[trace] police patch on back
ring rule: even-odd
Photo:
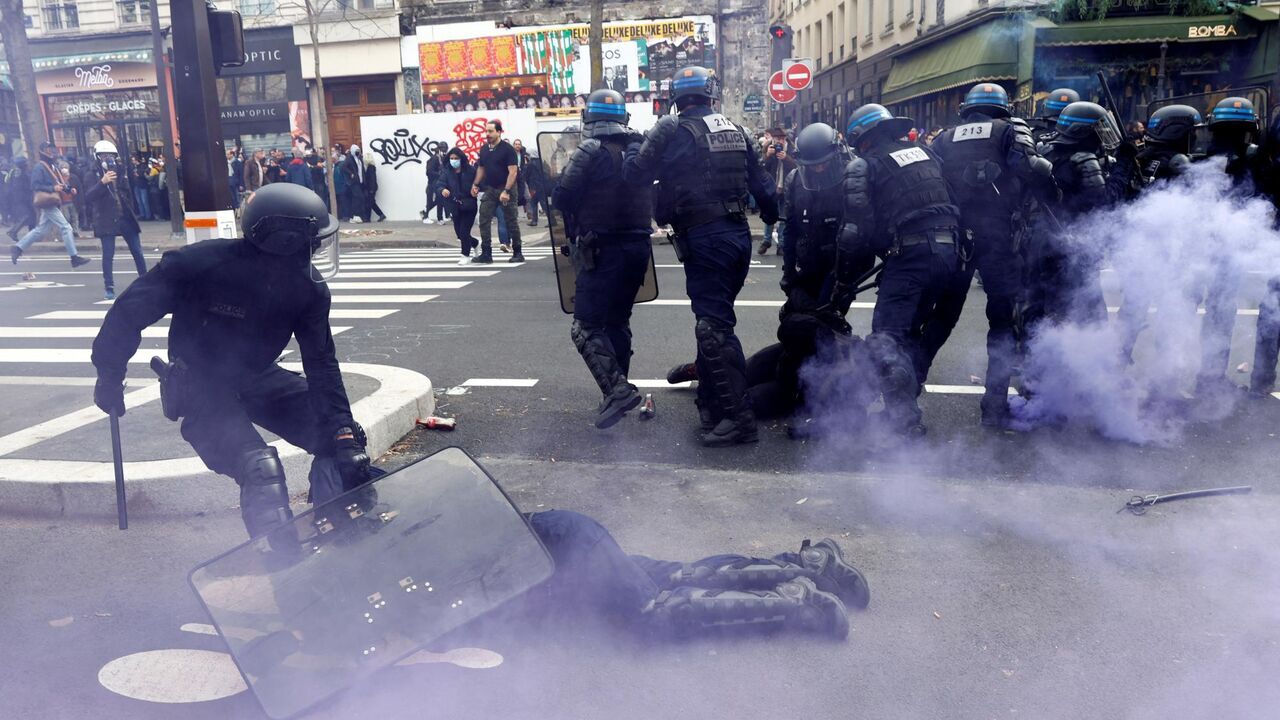
[[[991,137],[993,123],[989,122],[980,122],[961,125],[956,127],[953,137],[953,142],[958,142],[979,139],[987,139]]]
[[[735,131],[733,132],[711,132],[706,135],[710,152],[746,152],[747,148],[745,136],[740,132]]]
[[[702,119],[710,132],[714,133],[737,130],[736,126],[722,114],[713,113],[703,117]]]
[[[921,148],[914,147],[907,148],[890,153],[889,157],[893,159],[900,168],[914,163],[928,160],[930,156]]]

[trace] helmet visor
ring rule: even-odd
[[[1101,143],[1103,148],[1109,151],[1115,150],[1122,143],[1122,137],[1111,115],[1108,113],[1095,124],[1094,128]]]
[[[340,260],[340,245],[336,222],[331,222],[329,227],[324,230],[332,230],[327,234],[319,236],[312,241],[312,250],[310,262],[312,280],[317,283],[326,282],[338,275]]]
[[[834,187],[842,181],[842,175],[840,165],[837,161],[838,154],[834,154],[829,158],[820,162],[800,165],[797,172],[802,185],[807,191],[820,191]]]

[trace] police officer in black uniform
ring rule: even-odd
[[[1275,390],[1277,360],[1280,355],[1280,273],[1268,279],[1266,292],[1259,304],[1254,357],[1250,380],[1250,391],[1255,397],[1266,398]],[[1272,118],[1261,148],[1256,155],[1259,161],[1255,164],[1254,179],[1256,190],[1280,209],[1280,114]]]
[[[1060,88],[1052,91],[1048,94],[1042,104],[1041,112],[1033,123],[1033,136],[1037,146],[1050,142],[1056,134],[1057,119],[1063,109],[1072,103],[1080,101],[1079,93],[1069,88]]]
[[[758,204],[762,221],[773,224],[778,218],[774,186],[758,162],[752,141],[743,130],[713,109],[712,103],[718,96],[718,84],[712,73],[698,65],[680,69],[672,79],[672,97],[679,114],[660,118],[637,153],[627,156],[623,177],[637,187],[658,180],[655,220],[673,228],[677,252],[685,265],[686,287],[696,319],[698,403],[704,446],[721,446],[758,441],[755,418],[746,394],[745,358],[735,331],[734,301],[747,279],[752,246],[744,199],[749,192]]]
[[[858,154],[847,164],[843,183],[846,204],[837,243],[837,281],[833,296],[838,308],[846,311],[854,297],[849,278],[855,277],[856,267],[864,267],[873,254],[884,258],[870,335],[865,342],[879,374],[889,430],[916,436],[924,433],[917,397],[920,390],[917,372],[922,357],[921,334],[924,325],[959,265],[959,210],[953,202],[937,156],[928,149],[902,139],[914,124],[910,118],[895,117],[879,104],[868,104],[857,109],[852,115],[845,135]]]
[[[1069,232],[1074,219],[1111,204],[1127,195],[1136,175],[1136,148],[1122,142],[1120,131],[1110,113],[1093,102],[1075,102],[1063,109],[1058,118],[1056,137],[1040,150],[1053,166],[1053,176],[1061,193],[1060,201],[1047,204],[1043,229],[1038,229],[1028,250],[1029,299],[1024,322],[1029,330],[1045,318],[1056,322],[1101,323],[1108,319],[1100,281],[1102,249],[1089,244],[1089,238],[1075,237]],[[1113,167],[1110,174],[1104,172],[1104,165]],[[1108,153],[1118,151],[1114,162]]]
[[[1199,112],[1191,106],[1176,104],[1160,108],[1151,114],[1146,124],[1142,147],[1137,156],[1142,186],[1180,176],[1191,167],[1196,128],[1204,122]],[[1132,363],[1132,352],[1138,336],[1145,325],[1150,304],[1147,297],[1138,294],[1141,289],[1125,286],[1124,294],[1117,317],[1120,330],[1123,356]]]
[[[629,323],[634,300],[647,272],[651,250],[651,185],[630,185],[622,179],[622,165],[627,152],[637,153],[643,137],[628,128],[629,117],[622,94],[606,88],[592,92],[582,113],[583,137],[552,195],[552,204],[574,222],[578,235],[573,249],[576,272],[576,289],[571,337],[603,395],[595,423],[598,428],[610,427],[643,400],[636,387],[627,381],[631,356],[632,335]]]
[[[142,330],[172,313],[168,342],[170,364],[162,368],[162,404],[167,418],[181,421],[181,433],[212,471],[233,477],[239,485],[242,520],[251,537],[292,519],[284,470],[276,450],[267,445],[253,425],[258,425],[314,455],[310,478],[314,502],[321,503],[368,480],[369,464],[363,433],[352,417],[329,326],[330,294],[319,266],[336,271],[338,224],[313,190],[281,182],[260,189],[245,201],[242,218],[246,239],[212,239],[167,252],[151,271],[135,280],[111,307],[93,344],[92,361],[99,375],[94,393],[95,404],[109,414],[124,415],[123,383],[130,358],[138,351]],[[306,378],[275,364],[292,338],[297,339]]]
[[[962,226],[973,243],[973,260],[963,266],[925,329],[924,365],[917,379],[923,384],[930,365],[961,315],[975,269],[980,272],[987,299],[986,314],[990,328],[987,337],[988,364],[981,407],[981,423],[989,427],[1005,427],[1008,420],[1008,390],[1015,363],[1015,312],[1024,299],[1021,242],[1026,231],[1031,193],[1050,198],[1055,192],[1051,164],[1036,152],[1031,131],[1025,122],[1010,115],[1008,93],[996,83],[981,83],[970,88],[960,108],[962,124],[943,133],[930,147],[939,157],[953,198],[960,210]]]

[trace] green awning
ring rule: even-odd
[[[1269,22],[1263,28],[1249,56],[1249,61],[1242,76],[1242,82],[1247,85],[1270,85],[1277,77],[1280,72],[1280,23]]]
[[[994,21],[964,31],[940,40],[921,49],[895,57],[882,94],[882,101],[886,104],[900,103],[916,97],[952,88],[984,81],[1017,80],[1018,74],[1020,22]]]
[[[1037,45],[1043,47],[1172,42],[1202,42],[1218,40],[1232,40],[1255,37],[1257,33],[1256,25],[1237,16],[1224,14],[1192,17],[1162,16],[1123,17],[1084,22],[1063,23],[1053,27],[1040,29],[1037,33]]]
[[[37,72],[83,65],[94,65],[115,62],[132,62],[149,63],[153,62],[153,52],[151,48],[136,49],[96,52],[87,52],[79,54],[50,57],[37,57],[32,60],[33,69]]]

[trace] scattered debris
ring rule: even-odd
[[[645,421],[652,419],[655,415],[655,406],[652,393],[646,394],[640,407],[639,416],[640,420]]]
[[[1014,674],[1014,670],[1008,670],[1002,669],[1001,671],[1003,675],[1007,678],[1012,678]]]
[[[942,616],[940,612],[934,610],[933,614],[936,619],[942,619]]]
[[[446,431],[451,431],[455,429],[456,425],[456,418],[445,418],[432,416],[427,418],[418,418],[415,424],[431,429]]]
[[[1249,362],[1241,362],[1236,368],[1236,373],[1249,373]]]
[[[972,385],[983,385],[984,383],[983,379],[980,377],[972,374],[969,376],[969,380]]]
[[[22,279],[24,281],[33,281],[37,279],[36,273],[31,272],[24,272]]]
[[[1246,494],[1252,491],[1252,486],[1234,486],[1227,487],[1197,490],[1161,495],[1154,494],[1145,496],[1137,495],[1133,496],[1117,513],[1127,510],[1136,515],[1142,515],[1146,513],[1148,508],[1156,504],[1170,501],[1233,494]]]
[[[68,616],[48,621],[48,624],[52,627],[58,628],[68,626],[74,622],[74,616]]]
[[[112,617],[111,613],[106,612],[102,612],[94,612],[92,616],[99,618],[107,618]]]
[[[808,497],[803,497],[795,502],[796,505],[799,505],[803,504],[808,501]]]

